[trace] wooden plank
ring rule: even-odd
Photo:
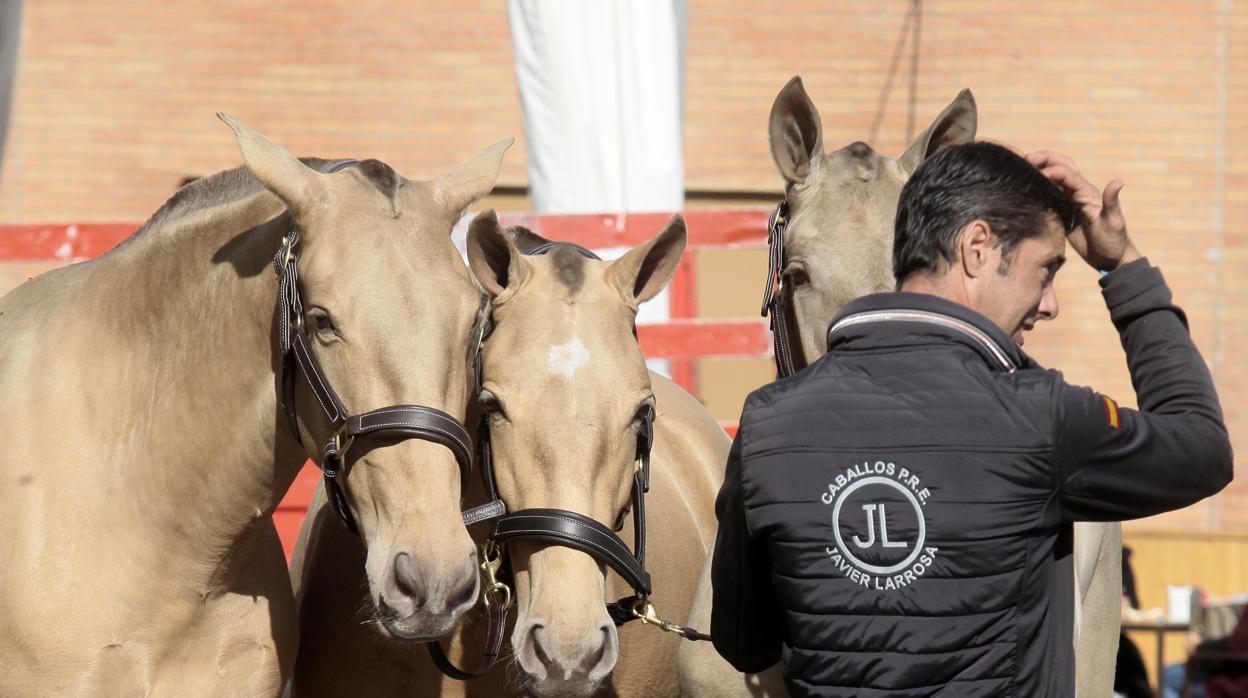
[[[638,325],[638,337],[643,351],[648,358],[727,357],[745,357],[768,356],[773,348],[766,323],[760,320],[718,321],[708,321],[693,319],[682,319],[664,323]]]

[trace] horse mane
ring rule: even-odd
[[[131,238],[139,236],[150,230],[156,229],[169,222],[180,219],[194,212],[220,206],[254,196],[266,189],[243,164],[237,167],[194,180],[177,190],[148,220]],[[307,166],[318,171],[324,171],[328,167],[341,161],[311,157],[299,158]]]

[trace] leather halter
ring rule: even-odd
[[[774,358],[777,369],[778,378],[787,378],[806,365],[800,345],[794,345],[790,324],[796,325],[788,304],[787,293],[783,283],[783,271],[788,258],[784,237],[788,222],[788,202],[783,200],[771,214],[768,225],[769,265],[760,316],[769,317],[774,346]]]
[[[295,406],[296,374],[319,403],[331,437],[323,447],[321,467],[331,508],[349,531],[358,534],[359,528],[350,510],[343,487],[350,465],[346,457],[348,449],[358,442],[362,448],[368,449],[409,439],[418,439],[438,444],[451,450],[459,466],[462,486],[470,477],[472,459],[471,436],[459,420],[436,408],[416,405],[397,405],[379,408],[363,414],[352,415],[332,387],[318,360],[306,331],[299,285],[296,250],[299,240],[298,230],[293,227],[284,239],[273,263],[279,280],[277,308],[282,369],[281,404],[296,440],[302,443]],[[346,161],[333,166],[330,173],[355,162]]]
[[[704,634],[657,619],[648,598],[652,590],[651,578],[645,567],[646,522],[644,496],[650,489],[650,455],[654,440],[653,423],[656,411],[651,406],[642,416],[637,437],[636,459],[638,466],[634,474],[629,506],[633,516],[635,549],[631,549],[615,532],[595,519],[569,510],[544,508],[531,508],[507,513],[496,486],[487,414],[483,415],[478,434],[478,454],[482,477],[489,503],[466,512],[465,521],[471,515],[475,522],[493,519],[491,530],[485,540],[482,568],[487,578],[486,606],[488,621],[486,646],[477,669],[468,671],[454,667],[438,642],[430,643],[430,651],[435,664],[450,678],[465,680],[489,673],[500,651],[506,609],[510,604],[510,589],[494,578],[502,566],[502,554],[507,541],[526,540],[575,549],[610,567],[632,587],[635,593],[607,605],[608,613],[617,626],[640,619],[693,639],[709,639]],[[476,391],[479,395],[484,385],[481,345],[493,330],[492,320],[483,318],[475,361]],[[570,243],[547,242],[528,252],[529,256],[544,254],[557,247],[569,247],[590,259],[600,259],[592,251]],[[500,602],[492,593],[505,589],[505,600]],[[497,513],[475,514],[491,508]],[[620,526],[628,510],[620,512]]]

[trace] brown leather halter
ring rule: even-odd
[[[564,509],[532,508],[507,513],[496,486],[487,413],[483,415],[478,432],[478,454],[482,477],[489,503],[464,513],[466,524],[492,520],[491,530],[485,540],[481,568],[486,578],[485,601],[488,622],[486,646],[475,670],[468,671],[456,668],[436,641],[429,645],[434,663],[450,678],[466,680],[488,673],[496,661],[501,647],[506,612],[511,602],[511,588],[498,580],[506,543],[515,540],[532,540],[544,544],[568,547],[585,553],[614,570],[632,587],[635,593],[605,605],[617,627],[637,619],[694,640],[710,639],[707,635],[658,618],[649,599],[652,590],[651,579],[645,567],[646,521],[644,503],[650,484],[650,454],[653,446],[655,410],[651,406],[642,417],[638,432],[636,455],[638,466],[634,475],[629,507],[619,513],[618,526],[622,528],[624,516],[632,509],[635,547],[632,551],[614,531],[592,518]],[[481,347],[494,328],[488,313],[482,321],[475,357],[476,394],[480,394],[484,382]],[[556,247],[571,247],[588,258],[599,259],[593,252],[573,244],[548,242],[530,251],[529,255],[545,254]]]
[[[787,261],[787,253],[784,236],[787,227],[789,210],[787,201],[782,201],[770,216],[768,227],[769,261],[768,272],[760,316],[769,317],[774,346],[774,358],[779,378],[787,378],[807,365],[799,343],[794,345],[796,322],[789,307],[789,290],[784,287],[783,271]]]
[[[420,439],[441,445],[451,450],[460,468],[461,486],[469,480],[472,461],[471,436],[459,420],[436,408],[416,405],[399,405],[384,407],[360,415],[351,415],[331,385],[314,353],[305,328],[299,285],[296,250],[299,242],[298,230],[291,228],[273,261],[279,281],[277,308],[282,369],[281,404],[295,438],[302,444],[294,397],[297,374],[319,404],[331,435],[323,450],[321,466],[328,497],[334,513],[351,532],[358,534],[359,528],[350,510],[343,487],[349,468],[346,451],[357,443],[367,449],[409,439]],[[336,164],[327,171],[333,172],[355,163],[345,160]]]

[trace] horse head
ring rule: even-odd
[[[806,364],[826,353],[826,326],[847,302],[863,295],[895,289],[891,260],[896,210],[903,185],[924,159],[943,147],[974,140],[978,112],[970,90],[963,90],[899,158],[885,157],[860,140],[829,153],[824,151],[821,118],[798,76],[793,78],[781,89],[772,106],[769,121],[769,138],[773,159],[784,181],[788,210],[782,288],[792,312]]]
[[[492,298],[495,328],[483,351],[483,387],[480,397],[486,409],[494,455],[497,489],[511,511],[536,508],[559,509],[588,517],[609,529],[625,518],[642,460],[639,436],[648,432],[655,404],[649,373],[634,331],[638,305],[661,291],[675,272],[686,238],[684,221],[677,215],[658,236],[610,262],[590,258],[573,246],[557,245],[540,255],[528,256],[523,252],[550,245],[526,230],[503,231],[492,214],[484,214],[473,221],[469,235],[469,264],[476,279]],[[600,559],[578,550],[528,538],[507,543],[519,611],[512,638],[516,661],[529,690],[541,696],[586,696],[592,694],[613,670],[618,656],[618,632],[605,606],[606,567]]]
[[[383,162],[368,159],[328,175],[309,168],[272,141],[226,116],[221,116],[235,132],[250,173],[286,204],[297,236],[297,287],[302,313],[290,321],[302,325],[310,353],[320,362],[320,375],[295,383],[293,403],[297,434],[308,455],[324,467],[324,445],[340,438],[326,420],[325,395],[312,384],[323,378],[349,414],[359,415],[391,405],[431,406],[463,422],[470,389],[469,360],[464,351],[481,301],[450,238],[451,228],[469,205],[491,191],[510,140],[499,143],[433,181],[409,181]],[[422,438],[359,439],[345,454],[339,483],[345,506],[367,548],[366,569],[370,599],[386,632],[403,639],[428,639],[448,633],[477,598],[476,550],[460,516],[461,474],[457,459],[449,448]],[[274,366],[281,384],[282,351],[275,351]]]

